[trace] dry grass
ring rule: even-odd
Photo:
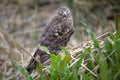
[[[12,67],[11,60],[12,59],[16,61],[20,64],[24,66],[28,63],[29,59],[31,56],[35,47],[38,43],[40,35],[43,30],[46,23],[49,18],[57,8],[58,6],[59,8],[60,3],[57,3],[57,5],[51,2],[50,3],[50,4],[42,6],[37,6],[36,8],[36,4],[29,2],[29,0],[25,0],[25,2],[22,2],[19,0],[19,2],[12,0],[11,2],[7,1],[5,2],[1,2],[0,7],[0,42],[1,40],[0,47],[0,76],[2,76],[2,80],[6,80],[12,77],[14,71]],[[79,22],[79,20],[84,19],[90,23],[92,27],[91,27],[94,31],[97,37],[99,34],[101,39],[100,43],[101,47],[102,48],[103,48],[102,45],[103,44],[102,40],[107,37],[107,33],[105,34],[102,33],[114,31],[114,25],[112,20],[109,20],[105,19],[104,21],[106,21],[105,24],[102,22],[102,19],[101,19],[91,11],[90,11],[89,7],[93,7],[95,5],[90,2],[87,3],[86,1],[79,1],[79,2],[76,0],[74,3],[74,5],[79,6],[83,6],[89,11],[85,11],[83,10],[84,8],[83,7],[79,7],[79,9],[76,8],[76,14],[78,18],[74,18],[78,21],[75,22],[78,22],[77,24],[79,24]],[[71,67],[77,61],[79,56],[80,56],[80,53],[82,53],[86,47],[92,47],[92,42],[86,40],[89,40],[89,38],[86,32],[86,31],[81,25],[75,25],[75,34],[72,38],[69,44],[69,45],[76,46],[78,47],[74,47],[70,48],[71,58],[72,56],[72,62]],[[83,66],[82,64],[83,68],[87,69],[84,64]],[[85,41],[78,45],[81,41]],[[110,7],[111,7],[111,5],[107,6]],[[111,12],[110,10],[108,13]],[[87,16],[86,18],[84,17]],[[90,20],[92,19],[93,21]]]

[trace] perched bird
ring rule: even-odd
[[[71,36],[74,32],[73,23],[73,19],[69,8],[65,6],[64,7],[60,7],[57,11],[56,13],[48,24],[47,24],[45,29],[41,36],[39,44],[41,45],[39,46],[43,46],[47,47],[50,52],[57,55],[60,51],[60,46],[61,46],[65,47],[70,39]],[[49,54],[48,54],[45,52],[41,50],[37,49],[35,52],[33,57],[37,59],[42,63],[43,63],[48,59],[50,58]],[[36,67],[37,62],[36,60],[32,58],[30,61],[30,62],[26,68],[26,69],[30,74]]]

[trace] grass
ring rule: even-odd
[[[79,54],[81,54],[75,64],[71,66],[72,62],[72,58],[68,51],[63,47],[61,47],[62,51],[63,52],[65,56],[63,57],[60,56],[62,55],[58,55],[50,54],[51,63],[48,69],[48,71],[49,73],[44,72],[43,69],[42,64],[39,63],[37,66],[37,70],[40,75],[37,79],[38,80],[119,80],[120,78],[120,16],[116,16],[115,21],[116,32],[115,34],[111,33],[109,35],[103,42],[102,46],[104,47],[102,48],[101,49],[99,42],[94,35],[94,34],[91,30],[88,24],[81,21],[81,23],[86,29],[93,43],[93,48],[90,46],[84,50],[85,51]],[[13,61],[13,66],[23,74],[25,78],[25,80],[34,80],[27,72],[24,68]],[[37,48],[41,49],[49,53],[49,52],[46,48],[37,46]]]

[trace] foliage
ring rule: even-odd
[[[71,56],[67,50],[65,48],[61,47],[61,48],[64,54],[65,52],[65,57],[63,58],[59,55],[50,54],[51,60],[52,61],[49,68],[49,75],[42,71],[43,68],[41,64],[38,64],[37,69],[39,71],[40,75],[41,76],[37,79],[40,80],[81,80],[79,79],[84,80],[119,80],[120,78],[120,28],[120,16],[118,16],[115,18],[116,34],[110,33],[108,38],[104,41],[104,50],[101,49],[99,43],[95,37],[94,34],[89,27],[89,25],[81,21],[82,25],[85,26],[86,29],[93,42],[94,50],[98,51],[96,52],[98,53],[93,52],[90,47],[85,49],[83,53],[82,53],[78,59],[78,61],[74,64],[76,65],[70,66],[73,63],[69,61],[71,61]],[[19,70],[20,70],[25,77],[26,80],[33,80],[28,74],[25,69],[20,66],[16,65],[17,64],[13,62],[13,65]],[[43,50],[47,50],[46,52],[48,52],[48,51],[45,47]],[[85,68],[82,68],[83,67]]]
[[[26,80],[33,80],[33,79],[28,73],[25,68],[24,68],[20,65],[19,65],[14,61],[12,61],[12,63],[15,69],[18,70],[24,75],[25,79]]]

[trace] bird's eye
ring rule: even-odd
[[[64,8],[60,8],[58,11],[58,14],[63,17],[67,17],[69,15],[69,11],[68,10]]]

